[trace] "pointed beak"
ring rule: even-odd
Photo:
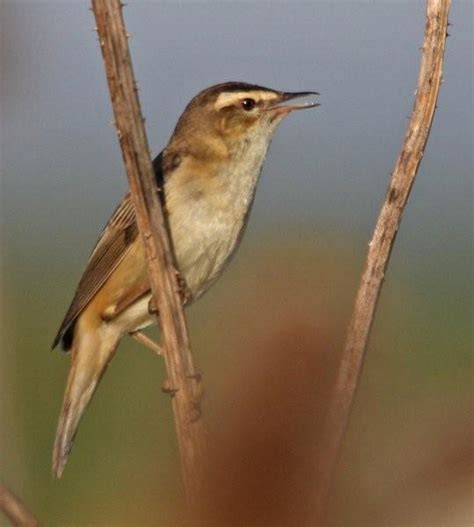
[[[271,110],[278,114],[282,113],[286,113],[295,110],[319,107],[321,105],[316,101],[316,97],[320,94],[317,92],[287,92],[281,94],[281,99],[276,103],[271,105],[267,110]],[[294,102],[297,98],[299,102]]]

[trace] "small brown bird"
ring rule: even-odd
[[[158,188],[165,204],[174,254],[179,273],[186,285],[188,303],[200,297],[220,276],[240,242],[254,197],[256,186],[268,148],[277,125],[293,110],[319,106],[314,100],[316,92],[286,93],[242,82],[229,82],[207,88],[192,99],[181,116],[167,146],[153,163]],[[67,461],[79,423],[122,337],[137,332],[153,323],[155,317],[149,311],[151,295],[143,246],[138,232],[130,196],[126,194],[99,237],[73,299],[53,343],[53,349],[60,341],[65,351],[71,350],[71,365],[58,426],[53,455],[53,473],[60,478]],[[305,98],[301,103],[292,102],[298,98]]]

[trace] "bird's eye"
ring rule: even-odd
[[[246,111],[250,111],[255,107],[256,103],[256,102],[254,99],[250,98],[246,98],[241,101],[241,105],[244,110]]]

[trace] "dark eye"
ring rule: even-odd
[[[256,102],[254,99],[250,98],[246,98],[241,101],[241,105],[244,110],[246,111],[250,111],[255,107],[256,103]]]

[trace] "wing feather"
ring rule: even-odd
[[[128,192],[118,206],[100,235],[98,240],[92,252],[71,304],[62,322],[58,332],[53,342],[53,350],[62,338],[65,349],[69,349],[72,342],[72,329],[78,316],[87,305],[124,258],[133,242],[139,234],[135,219],[135,214],[130,194]],[[164,155],[162,151],[153,161],[154,174],[160,198],[164,204]],[[177,165],[167,169],[168,175]]]
[[[129,193],[121,201],[101,234],[97,243],[92,252],[88,263],[76,291],[71,304],[63,320],[53,343],[53,348],[57,345],[68,328],[87,305],[122,260],[138,234],[133,205]]]

